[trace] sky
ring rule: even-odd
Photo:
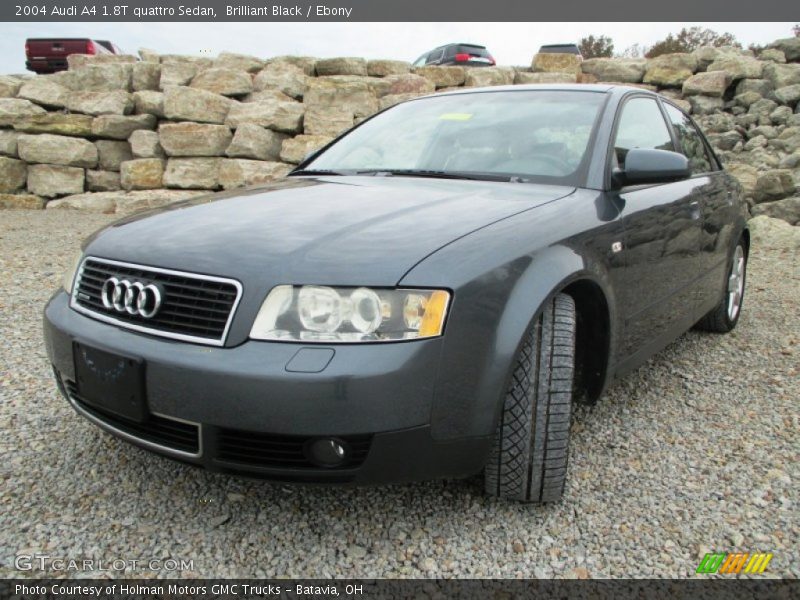
[[[432,48],[449,42],[469,42],[486,45],[500,65],[529,65],[540,44],[575,42],[589,34],[610,36],[618,52],[634,44],[649,45],[684,27],[699,26],[734,34],[745,46],[751,43],[763,44],[782,37],[790,37],[793,23],[479,23],[327,23],[313,22],[291,23],[260,22],[238,23],[138,23],[0,23],[0,74],[25,73],[24,42],[27,37],[86,37],[111,40],[130,54],[143,47],[166,53],[212,56],[224,51],[248,54],[264,58],[287,54],[321,57],[353,56],[411,61]]]

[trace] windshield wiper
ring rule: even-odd
[[[338,176],[355,175],[383,177],[401,176],[447,179],[484,181],[491,181],[521,183],[528,182],[528,179],[515,175],[507,175],[490,173],[416,169],[382,169],[350,170],[299,169],[289,172],[289,176],[299,175],[320,176]]]
[[[520,177],[490,173],[476,172],[446,171],[440,170],[409,169],[372,169],[357,171],[353,174],[358,175],[391,176],[402,176],[465,180],[488,181],[515,182],[519,182],[523,181]]]
[[[341,176],[347,174],[340,171],[330,170],[308,169],[297,169],[290,172],[288,176],[299,175]]]

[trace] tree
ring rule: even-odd
[[[613,57],[614,44],[611,38],[603,35],[597,37],[590,35],[581,39],[579,43],[579,48],[583,57],[587,59],[590,58]]]
[[[800,37],[800,25],[796,24],[792,29],[793,32],[795,37]]]
[[[709,29],[703,29],[699,27],[693,27],[688,29],[684,28],[676,35],[670,34],[664,39],[651,46],[645,56],[651,58],[670,53],[684,53],[691,52],[702,46],[733,46],[741,49],[740,44],[732,33],[724,33],[720,34]]]
[[[625,49],[621,52],[617,54],[617,57],[624,58],[643,58],[647,49],[642,44],[636,43]]]

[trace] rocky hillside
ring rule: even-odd
[[[563,82],[619,82],[659,91],[695,115],[729,170],[741,180],[751,202],[752,213],[781,218],[796,225],[800,218],[800,38],[778,40],[758,55],[737,49],[704,47],[690,54],[671,54],[652,59],[593,59],[579,62],[572,55],[537,54],[529,67],[478,68],[438,67],[413,68],[406,62],[352,58],[277,57],[268,59],[224,53],[213,59],[159,54],[142,49],[139,56],[70,56],[68,71],[46,76],[0,76],[0,207],[71,208],[121,213],[162,205],[211,190],[229,189],[263,182],[282,176],[311,151],[378,110],[412,97],[460,87]]]

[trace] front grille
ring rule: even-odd
[[[233,280],[137,265],[90,257],[85,259],[76,277],[71,304],[75,309],[105,321],[110,322],[132,329],[165,337],[216,345],[223,344],[241,293],[241,285]],[[155,284],[163,291],[161,308],[150,318],[104,306],[101,297],[102,286],[111,277],[132,282],[140,282],[144,285]]]
[[[320,468],[306,457],[304,450],[306,443],[315,438],[300,436],[280,435],[221,428],[217,436],[217,457],[222,461],[264,467],[298,469],[316,469]],[[364,461],[369,451],[372,439],[371,435],[336,436],[350,448],[348,461],[330,470],[359,467]]]
[[[149,415],[146,421],[141,423],[92,406],[81,397],[74,382],[66,380],[62,384],[69,399],[73,402],[84,412],[95,419],[129,436],[167,449],[194,455],[198,455],[200,450],[200,439],[199,426],[156,415]]]

